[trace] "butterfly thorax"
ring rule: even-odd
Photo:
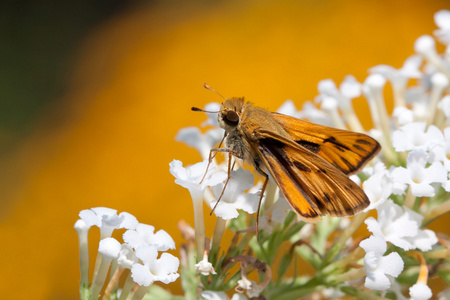
[[[225,147],[229,149],[238,157],[256,166],[258,157],[257,150],[255,149],[258,131],[264,128],[277,131],[282,136],[288,135],[285,131],[278,123],[274,122],[270,112],[261,108],[252,106],[250,102],[245,102],[243,98],[230,98],[222,104],[218,118],[219,125],[226,131]]]

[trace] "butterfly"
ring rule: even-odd
[[[211,149],[210,162],[214,152],[225,152],[229,154],[228,167],[228,178],[225,183],[224,190],[230,178],[231,160],[233,156],[253,165],[258,172],[265,177],[261,193],[260,204],[269,179],[268,172],[274,180],[294,211],[304,220],[310,222],[316,222],[324,215],[328,215],[342,217],[355,215],[369,205],[369,200],[360,186],[350,179],[349,175],[356,173],[381,150],[381,146],[377,141],[366,134],[343,130],[312,123],[293,117],[257,107],[241,98],[225,99],[217,113],[219,126],[225,130],[224,141],[224,148]],[[194,111],[206,111],[193,107]],[[208,85],[204,86],[212,90]]]

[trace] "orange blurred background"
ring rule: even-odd
[[[398,68],[413,51],[413,43],[420,35],[431,34],[435,27],[432,14],[443,8],[450,9],[450,4],[445,0],[422,1],[314,1],[260,1],[256,1],[133,2],[88,30],[66,62],[72,67],[66,67],[67,86],[62,95],[41,105],[26,134],[15,139],[2,127],[0,138],[13,141],[0,159],[1,220],[0,225],[5,260],[0,275],[0,294],[11,299],[78,299],[78,241],[73,226],[81,209],[104,206],[131,213],[141,222],[166,230],[176,241],[178,247],[182,240],[175,224],[182,218],[193,225],[192,203],[188,191],[176,185],[169,171],[169,162],[177,158],[186,165],[201,161],[195,150],[177,142],[173,139],[180,128],[199,124],[206,118],[204,114],[191,112],[190,108],[221,99],[201,86],[204,81],[227,97],[242,96],[269,110],[275,110],[287,99],[293,99],[299,109],[305,100],[313,100],[317,93],[317,84],[321,79],[332,78],[339,84],[346,74],[354,74],[359,81],[365,80],[368,68],[378,64],[388,64]],[[360,99],[354,103],[367,130],[371,125],[366,103]],[[207,217],[207,236],[213,233],[214,217]],[[179,282],[170,286],[173,292],[180,292]],[[98,231],[92,230],[95,244]]]

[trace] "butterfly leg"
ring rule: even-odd
[[[208,164],[205,173],[200,182],[200,184],[202,183],[206,175],[210,165],[212,161],[217,153],[218,152],[224,152],[220,150],[223,148],[219,148],[222,146],[223,142],[225,139],[227,135],[227,133],[225,133],[224,136],[220,142],[219,147],[217,148],[211,149],[210,152],[208,160]],[[214,152],[214,156],[213,154]]]
[[[231,177],[231,171],[234,166],[234,162],[232,167],[231,163],[233,155],[239,158],[242,158],[242,155],[239,154],[230,149],[226,148],[217,148],[215,149],[211,149],[210,154],[210,159],[213,152],[228,152],[229,156],[228,161],[228,175],[221,193],[215,205],[211,211],[210,214],[211,216],[217,206],[223,195],[227,185]]]
[[[256,233],[258,241],[259,241],[259,221],[260,209],[262,201],[263,196],[268,184],[269,178],[269,177],[259,166],[259,164],[255,163],[254,165],[256,170],[265,177],[265,180],[262,187],[258,207],[256,218]]]
[[[232,152],[229,152],[228,167],[228,175],[221,193],[216,203],[210,213],[211,216],[217,206],[223,195],[227,185],[231,177],[231,168],[232,168],[231,164],[232,158]]]

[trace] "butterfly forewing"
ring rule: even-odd
[[[310,221],[315,221],[322,215],[328,214],[334,216],[346,216],[353,215],[368,206],[369,200],[360,187],[334,166],[310,151],[294,142],[265,130],[259,130],[254,133],[257,137],[257,151],[262,161],[293,208],[300,216]],[[295,184],[285,184],[291,181]]]
[[[380,146],[378,142],[365,134],[348,131],[311,123],[286,115],[276,113],[272,113],[274,120],[284,128],[284,129],[298,145],[305,148],[329,162],[347,175],[355,173],[359,171],[365,163],[375,156],[380,151]]]

